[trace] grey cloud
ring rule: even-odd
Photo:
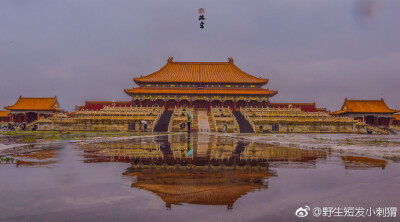
[[[0,2],[0,107],[10,105],[20,96],[52,96],[57,95],[63,108],[72,110],[74,105],[82,104],[86,100],[129,100],[122,90],[134,86],[132,77],[151,73],[162,67],[170,55],[177,61],[226,61],[228,57],[233,57],[240,68],[248,73],[271,79],[267,87],[280,91],[273,101],[314,102],[331,110],[339,109],[344,98],[384,98],[394,108],[400,109],[399,90],[397,85],[400,68],[399,62],[400,44],[399,15],[400,2],[395,0],[373,1],[374,13],[366,17],[357,12],[360,1],[339,0],[335,1],[306,0],[302,1],[230,1],[147,1],[120,1],[116,2],[100,0],[75,1],[9,1]],[[204,30],[199,29],[197,9],[201,7],[206,9],[206,21]]]

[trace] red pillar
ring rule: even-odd
[[[221,104],[221,106],[224,107],[224,101],[222,99]]]
[[[177,102],[177,106],[179,109],[180,105],[180,100],[178,98]]]
[[[374,119],[374,125],[375,127],[378,126],[378,117],[375,116]]]
[[[190,100],[190,108],[192,108],[192,100]]]
[[[12,122],[12,118],[13,114],[10,114],[10,122]]]
[[[236,101],[235,99],[234,104],[233,111],[236,111]]]
[[[164,100],[165,111],[166,110],[168,110],[167,104],[167,100]]]
[[[142,100],[140,98],[139,102],[141,108],[142,106]]]
[[[131,103],[131,107],[133,107],[134,101],[132,98]]]
[[[209,101],[208,108],[209,111],[211,108],[211,101]]]
[[[153,98],[152,103],[152,107],[156,106],[155,105],[155,100]]]
[[[248,107],[249,103],[248,99],[247,101],[246,99],[246,107]]]
[[[260,100],[258,103],[258,108],[261,108],[262,104],[262,102]]]
[[[27,122],[27,113],[25,111],[24,118],[24,122]]]

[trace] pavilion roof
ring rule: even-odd
[[[379,100],[349,100],[346,98],[341,110],[334,112],[335,114],[350,113],[395,113],[400,111],[389,108],[383,99]]]
[[[393,117],[396,121],[400,121],[400,114],[394,114]]]
[[[137,84],[144,83],[161,83],[159,82],[176,83],[235,83],[258,84],[266,84],[269,79],[258,78],[240,70],[237,66],[233,64],[233,59],[228,57],[228,62],[173,62],[171,56],[168,60],[167,64],[158,71],[144,77],[134,78],[134,80]]]
[[[22,97],[20,96],[18,100],[14,105],[5,107],[5,109],[10,110],[36,110],[59,111],[59,105],[57,99],[57,97]]]
[[[8,116],[11,112],[12,111],[4,110],[0,110],[0,117],[8,117]]]
[[[247,89],[226,88],[220,89],[203,89],[189,88],[185,89],[179,88],[166,88],[138,87],[131,89],[127,89],[124,91],[128,94],[182,94],[213,95],[211,94],[218,95],[267,95],[271,96],[277,94],[277,91],[273,91],[268,89],[261,88]]]

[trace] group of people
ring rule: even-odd
[[[184,132],[186,129],[187,126],[187,132],[189,133],[193,131],[193,123],[191,122],[184,122],[180,124],[180,130]]]
[[[0,130],[2,131],[6,131],[19,129],[22,130],[26,130],[26,123],[0,123]]]
[[[187,114],[187,122],[180,123],[180,129],[183,133],[185,130],[187,126],[187,132],[190,133],[193,131],[193,126],[194,128],[193,121],[193,117],[188,111]],[[186,113],[182,112],[181,116],[185,116],[185,114]]]

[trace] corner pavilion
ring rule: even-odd
[[[350,100],[346,98],[341,110],[335,112],[332,114],[342,117],[349,117],[360,120],[370,125],[377,127],[389,127],[393,122],[393,114],[400,111],[389,108],[383,99],[379,100]]]
[[[234,110],[239,108],[248,106],[255,107],[266,107],[269,103],[269,98],[277,94],[278,92],[263,88],[268,82],[268,79],[258,78],[240,70],[234,63],[232,58],[228,58],[228,62],[174,62],[171,56],[166,65],[159,70],[149,75],[132,79],[139,87],[123,90],[132,97],[132,105],[145,107],[162,106],[167,110],[171,110],[175,107],[192,107],[198,109],[209,109],[212,107],[229,107]]]
[[[4,108],[11,111],[11,115],[10,120],[12,122],[27,122],[29,123],[39,119],[41,117],[47,118],[55,113],[60,112],[59,104],[57,98],[58,97],[22,97],[20,96],[18,100],[14,105],[5,107]]]

